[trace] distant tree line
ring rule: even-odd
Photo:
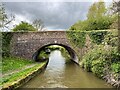
[[[27,31],[42,31],[44,27],[43,21],[40,19],[35,19],[32,24],[29,23],[24,21],[20,21],[22,22],[20,23],[13,28],[13,31],[22,31],[20,32]]]

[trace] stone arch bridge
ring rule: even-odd
[[[37,51],[38,53],[41,49],[41,48],[52,45],[58,45],[64,47],[69,53],[71,57],[71,61],[72,60],[77,63],[78,63],[78,59],[75,51],[73,47],[72,49],[72,46],[71,46],[67,37],[66,31],[44,31],[40,32],[13,32],[13,36],[11,42],[11,54],[17,56],[22,57],[28,59],[34,59],[33,56],[37,56]]]

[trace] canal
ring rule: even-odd
[[[45,71],[40,74],[21,87],[22,88],[111,88],[113,87],[109,85],[104,81],[96,77],[96,76],[89,72],[87,72],[81,68],[73,62],[71,61],[66,63],[65,58],[64,58],[59,50],[54,50],[56,51],[52,51],[49,57],[49,62]]]

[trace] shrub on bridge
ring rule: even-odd
[[[22,22],[18,25],[15,26],[17,27],[13,28],[13,31],[18,32],[16,31],[20,32],[24,32],[33,31],[37,31],[32,25],[24,21],[20,21]]]

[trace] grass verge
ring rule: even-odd
[[[18,69],[20,69],[25,66],[28,65],[33,64],[34,61],[28,60],[22,58],[14,57],[6,57],[2,59],[2,73],[4,73]]]
[[[2,82],[0,82],[0,86],[2,86],[4,88],[8,87],[15,84],[21,80],[25,78],[33,73],[39,69],[43,67],[41,66],[43,66],[47,63],[45,62],[41,62],[43,63],[39,63],[34,66],[30,68],[28,68],[20,72],[12,74],[13,75],[9,75],[4,77],[3,78]]]

